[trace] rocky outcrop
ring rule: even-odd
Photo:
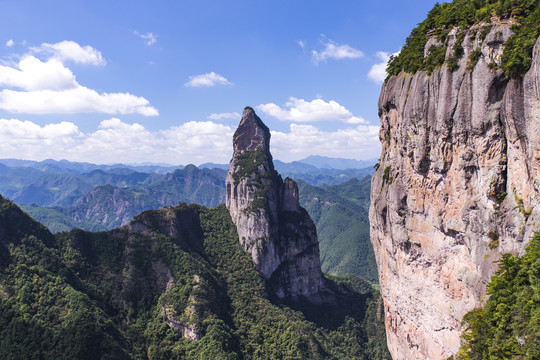
[[[532,67],[523,78],[510,79],[497,69],[505,40],[511,35],[510,23],[494,24],[485,40],[472,36],[478,28],[471,28],[463,41],[464,55],[459,62],[459,69],[452,72],[445,65],[429,76],[424,72],[393,76],[383,86],[379,101],[381,153],[380,164],[372,180],[370,217],[372,242],[376,254],[381,290],[384,301],[388,345],[394,359],[446,359],[458,350],[461,331],[460,323],[464,314],[481,304],[485,298],[486,285],[497,268],[496,260],[505,252],[522,253],[532,233],[540,228],[539,190],[540,138],[540,39],[535,45]],[[466,69],[469,54],[475,49],[481,49],[481,54],[472,72]],[[447,59],[456,40],[456,29],[449,34]]]
[[[244,250],[250,254],[260,273],[266,278],[271,289],[280,298],[293,298],[304,297],[316,302],[324,301],[324,289],[320,267],[319,248],[315,226],[308,214],[298,203],[298,188],[295,182],[288,177],[284,182],[274,168],[269,148],[270,134],[269,130],[251,108],[247,107],[244,111],[233,140],[234,152],[229,168],[226,180],[226,204],[232,219],[236,226],[240,242]]]

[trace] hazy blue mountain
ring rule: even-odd
[[[12,168],[17,167],[33,168],[48,173],[84,173],[96,170],[108,171],[120,168],[127,168],[138,172],[151,173],[158,173],[163,174],[174,171],[176,169],[185,167],[181,165],[176,166],[157,164],[112,164],[100,165],[83,162],[72,162],[65,160],[54,160],[50,159],[39,161],[12,159],[0,159],[0,164],[2,164]]]
[[[87,193],[96,186],[100,185],[109,184],[120,187],[133,186],[139,184],[150,184],[164,177],[156,174],[142,173],[123,168],[114,169],[107,172],[102,170],[94,170],[90,172],[81,174],[75,173],[44,173],[32,168],[24,168],[18,167],[0,175],[0,192],[19,203],[35,203],[42,206],[65,206],[73,204],[77,199]],[[25,173],[31,176],[25,177]]]
[[[17,167],[13,168],[4,169],[0,174],[0,194],[1,194],[9,198],[13,198],[14,194],[28,186],[37,182],[39,178],[45,174],[45,173],[39,170],[27,167]]]
[[[360,160],[337,158],[333,158],[322,156],[312,155],[308,157],[299,161],[303,163],[309,164],[318,168],[337,169],[360,169],[374,166],[377,162],[377,159],[364,160]]]
[[[341,168],[349,160],[345,159],[340,159],[324,158],[330,164],[335,164],[332,166],[320,167],[301,161],[296,161],[289,163],[283,162],[279,160],[274,160],[275,169],[284,177],[289,177],[296,180],[300,180],[309,184],[318,186],[327,185],[332,185],[342,183],[352,178],[362,178],[366,176],[372,176],[374,172],[373,166],[376,161],[370,161],[364,162],[368,165],[362,167],[358,167],[362,163],[355,160],[351,160],[351,168]],[[199,166],[201,168],[215,168],[227,170],[229,164],[222,164],[206,163]]]
[[[218,169],[227,170],[229,165],[230,164],[219,164],[208,162],[210,163],[204,163],[199,165],[199,168],[203,168],[212,169],[216,168]]]
[[[175,205],[180,202],[201,204],[212,208],[225,201],[225,171],[218,169],[200,169],[191,164],[184,168],[165,175],[140,173],[127,169],[118,169],[107,172],[97,170],[84,174],[44,174],[38,183],[29,185],[22,191],[14,194],[14,200],[20,203],[32,204],[32,207],[23,206],[31,215],[55,232],[79,228],[91,231],[100,230],[108,230],[128,223],[133,216],[145,210],[159,208],[169,205]]]

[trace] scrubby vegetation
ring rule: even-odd
[[[517,22],[512,27],[513,34],[505,44],[502,57],[502,68],[507,75],[514,77],[522,76],[530,67],[533,47],[540,33],[540,3],[536,0],[455,0],[450,3],[437,4],[428,14],[427,18],[414,29],[407,39],[399,55],[391,58],[387,70],[389,76],[397,75],[402,71],[409,73],[413,73],[424,70],[430,73],[437,67],[444,63],[444,54],[440,57],[450,31],[454,27],[459,27],[458,41],[452,50],[453,54],[446,60],[450,70],[456,70],[457,62],[462,53],[461,43],[464,37],[465,31],[473,25],[481,23],[485,24],[478,35],[480,40],[483,40],[491,28],[489,24],[493,16],[502,19],[512,18]],[[429,55],[424,59],[424,49],[430,37],[435,37],[441,44],[438,51],[434,51],[430,48]]]
[[[464,359],[540,359],[540,233],[536,233],[530,242],[524,255],[520,257],[508,254],[502,256],[499,269],[488,285],[488,292],[490,296],[484,308],[474,310],[465,315],[463,322],[466,327],[463,337],[464,342],[457,358]]]
[[[258,149],[253,151],[247,151],[241,154],[236,155],[236,164],[237,168],[233,176],[235,182],[238,183],[242,179],[252,175],[260,172],[258,169],[261,164],[271,163],[272,159],[261,149]]]

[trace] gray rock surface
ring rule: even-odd
[[[298,188],[295,182],[288,177],[284,182],[274,168],[269,148],[270,134],[269,130],[251,108],[244,109],[241,121],[234,135],[233,141],[234,153],[230,163],[226,181],[226,205],[237,228],[240,242],[244,250],[250,254],[259,271],[267,280],[274,294],[280,298],[306,298],[313,302],[327,301],[320,268],[319,249],[315,225],[305,210],[298,204]]]
[[[383,86],[379,101],[381,153],[380,165],[372,180],[370,217],[371,237],[377,260],[381,290],[384,301],[388,345],[394,359],[446,359],[458,351],[462,329],[460,323],[464,314],[481,305],[486,298],[486,286],[497,267],[496,260],[505,252],[522,253],[533,232],[540,229],[539,186],[540,142],[540,39],[535,45],[533,66],[522,79],[508,79],[499,68],[493,70],[493,63],[499,64],[504,41],[511,35],[510,22],[493,25],[485,40],[471,38],[474,28],[469,31],[463,43],[464,55],[459,62],[460,68],[453,72],[445,66],[428,76],[425,72],[393,76]],[[472,72],[466,70],[467,57],[477,47],[483,52]],[[448,56],[455,41],[456,30],[449,33]]]

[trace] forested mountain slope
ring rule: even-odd
[[[10,201],[0,198],[0,358],[111,359],[264,359],[273,358],[308,359],[387,359],[380,299],[368,283],[356,278],[324,280],[335,295],[335,304],[320,306],[298,303],[282,303],[267,295],[264,281],[240,246],[235,228],[224,205],[211,210],[197,205],[180,205],[141,213],[127,226],[106,232],[94,233],[76,230],[54,236],[38,223],[32,220]]]

